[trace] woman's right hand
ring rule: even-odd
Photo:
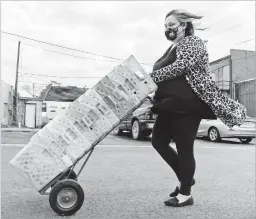
[[[155,101],[154,99],[155,95],[155,92],[154,92],[150,94],[149,93],[148,98],[149,98],[151,103]]]

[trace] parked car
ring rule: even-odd
[[[145,137],[151,135],[156,115],[152,114],[150,108],[152,105],[149,99],[147,99],[141,106],[130,115],[113,130],[114,135],[122,135],[124,131],[128,131],[131,132],[133,139],[137,140],[141,140]]]
[[[232,128],[230,128],[223,123],[220,119],[215,120],[211,120],[203,119],[200,124],[197,135],[197,137],[207,137],[210,141],[214,142],[218,142],[223,138],[237,138],[243,143],[248,143],[252,141],[252,139],[256,137],[256,119],[248,117],[243,124],[239,126],[235,126]],[[136,110],[128,117],[115,129],[114,129],[113,133],[117,135],[121,135],[125,131],[131,132],[133,139],[139,140],[151,135],[153,126],[155,121],[156,115],[153,115],[149,108],[153,105],[149,102],[151,101],[146,101],[141,107]]]
[[[243,143],[247,143],[251,142],[254,137],[255,139],[256,133],[256,120],[249,117],[247,117],[247,118],[243,124],[239,126],[235,126],[232,128],[230,128],[223,123],[220,119],[214,120],[205,120],[205,119],[201,121],[197,135],[199,137],[207,137],[210,141],[217,142],[221,140],[223,138],[237,138]]]

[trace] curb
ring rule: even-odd
[[[26,146],[26,144],[1,144],[1,147],[18,147],[22,148]]]
[[[41,129],[5,129],[1,128],[1,132],[37,132]]]

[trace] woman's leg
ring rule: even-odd
[[[175,126],[175,131],[174,135],[175,135],[174,141],[175,141],[179,159],[180,175],[181,187],[178,195],[164,202],[166,205],[171,206],[178,207],[190,205],[194,203],[193,197],[191,195],[191,187],[193,178],[195,171],[195,164],[194,151],[193,149],[196,136],[201,119],[201,118],[193,116],[187,115],[179,115],[174,118],[173,126]]]
[[[178,179],[180,180],[180,171],[178,155],[176,151],[171,147],[169,145],[173,135],[172,136],[173,130],[171,129],[172,125],[171,122],[172,124],[173,117],[167,114],[159,114],[156,119],[153,129],[152,134],[152,139],[151,141],[153,146],[156,150],[166,162],[174,171]]]
[[[175,140],[176,146],[178,153],[180,172],[180,179],[181,185],[180,190],[180,194],[185,195],[190,195],[191,191],[191,186],[195,171],[194,145],[194,143],[197,133],[201,118],[189,115],[181,115],[177,117],[175,117],[175,121],[173,124],[175,123]]]

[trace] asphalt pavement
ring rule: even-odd
[[[163,219],[167,218],[180,219],[255,219],[255,148],[254,144],[244,145],[234,140],[223,141],[219,143],[213,143],[199,139],[195,141],[195,154],[197,167],[195,176],[196,184],[193,188],[193,193],[195,205],[183,208],[175,208],[164,206],[163,202],[178,183],[173,172],[152,147],[149,139],[142,141],[134,141],[127,135],[122,137],[109,135],[96,148],[80,176],[78,181],[84,190],[85,198],[83,206],[75,215],[70,217],[76,219],[84,218],[93,219],[131,219],[135,218],[156,219]],[[32,134],[2,133],[1,160],[1,211],[3,219],[42,219],[61,218],[50,208],[48,196],[42,196],[36,191],[13,169],[8,165],[9,161],[22,149],[22,145],[27,143]],[[170,143],[173,148],[175,143]]]

